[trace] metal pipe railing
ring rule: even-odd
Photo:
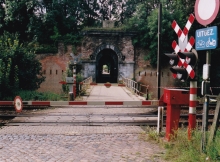
[[[80,82],[79,87],[80,87],[79,90],[85,89],[85,90],[90,88],[90,85],[93,81],[93,79],[91,75],[90,77]]]
[[[148,92],[149,88],[149,85],[146,85],[148,86],[139,83],[131,79],[126,78],[121,75],[122,81],[124,85],[125,83],[125,86],[133,92],[135,92],[133,93],[140,96],[144,96],[146,94],[146,100],[150,99],[149,98],[149,90]],[[146,93],[144,93],[143,94],[144,89],[146,89]]]

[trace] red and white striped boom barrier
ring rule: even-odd
[[[146,101],[22,101],[23,105],[32,106],[58,106],[79,105],[126,105],[147,106],[157,106],[159,105],[159,101],[157,100],[150,100]],[[14,101],[0,101],[0,106],[12,106],[14,105]]]

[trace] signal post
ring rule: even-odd
[[[173,66],[169,69],[173,74],[173,78],[176,78],[183,82],[188,81],[186,80],[190,79],[190,83],[189,112],[189,116],[188,123],[189,121],[188,128],[188,137],[190,140],[191,134],[191,130],[196,128],[196,115],[197,95],[197,83],[195,70],[196,68],[198,57],[197,51],[194,49],[192,49],[193,45],[194,45],[195,41],[194,37],[191,36],[189,40],[187,35],[191,26],[193,23],[195,18],[193,14],[190,14],[190,15],[186,24],[182,32],[181,28],[178,25],[176,21],[174,20],[172,24],[172,27],[178,36],[179,40],[179,46],[175,40],[172,42],[172,46],[175,52],[171,53],[172,54],[165,53],[165,55],[169,57],[170,61],[168,62]],[[184,48],[180,46],[185,45]]]
[[[170,65],[174,66],[170,68],[170,69],[173,74],[174,78],[176,78],[183,82],[184,82],[189,78],[191,78],[190,83],[190,87],[189,106],[189,116],[188,123],[189,121],[188,128],[188,137],[190,138],[192,129],[195,129],[196,125],[196,115],[197,95],[197,83],[195,75],[195,70],[194,70],[196,66],[198,58],[198,54],[197,54],[196,50],[193,49],[191,52],[179,52],[176,54],[175,52],[171,54],[164,54],[170,58]]]

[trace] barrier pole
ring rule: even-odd
[[[189,111],[188,126],[188,139],[192,138],[191,137],[191,134],[192,130],[196,128],[196,114],[197,98],[197,81],[190,81],[190,94],[189,107]]]

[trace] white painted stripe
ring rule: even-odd
[[[141,106],[142,105],[142,101],[123,101],[123,105],[134,105]]]
[[[151,100],[151,105],[158,106],[159,104],[159,100]]]
[[[69,105],[69,102],[67,101],[50,101],[50,105],[53,106],[59,106],[64,105],[62,106]]]
[[[186,26],[185,24],[185,26],[188,30],[189,32],[189,28],[190,29],[192,24],[191,23],[188,19]]]
[[[190,94],[190,101],[197,101],[197,94]]]
[[[26,105],[32,105],[32,101],[21,101],[28,104],[23,104]]]
[[[196,114],[196,108],[193,107],[189,107],[189,114]]]
[[[87,105],[105,105],[105,101],[87,101]]]
[[[186,37],[184,33],[182,33],[180,37],[180,39],[183,43],[184,41],[184,40]]]
[[[189,75],[192,70],[192,68],[189,64],[186,69],[188,73]]]
[[[177,44],[175,48],[176,49],[174,49],[177,54],[180,50],[179,46]]]
[[[192,47],[193,46],[189,43],[187,43],[187,45],[185,49],[188,51],[190,51]]]
[[[183,59],[179,58],[182,63],[183,65],[185,61],[185,59]]]
[[[195,88],[197,88],[197,81],[190,81],[190,87]]]
[[[177,34],[178,32],[180,29],[180,28],[177,24],[174,29]]]

